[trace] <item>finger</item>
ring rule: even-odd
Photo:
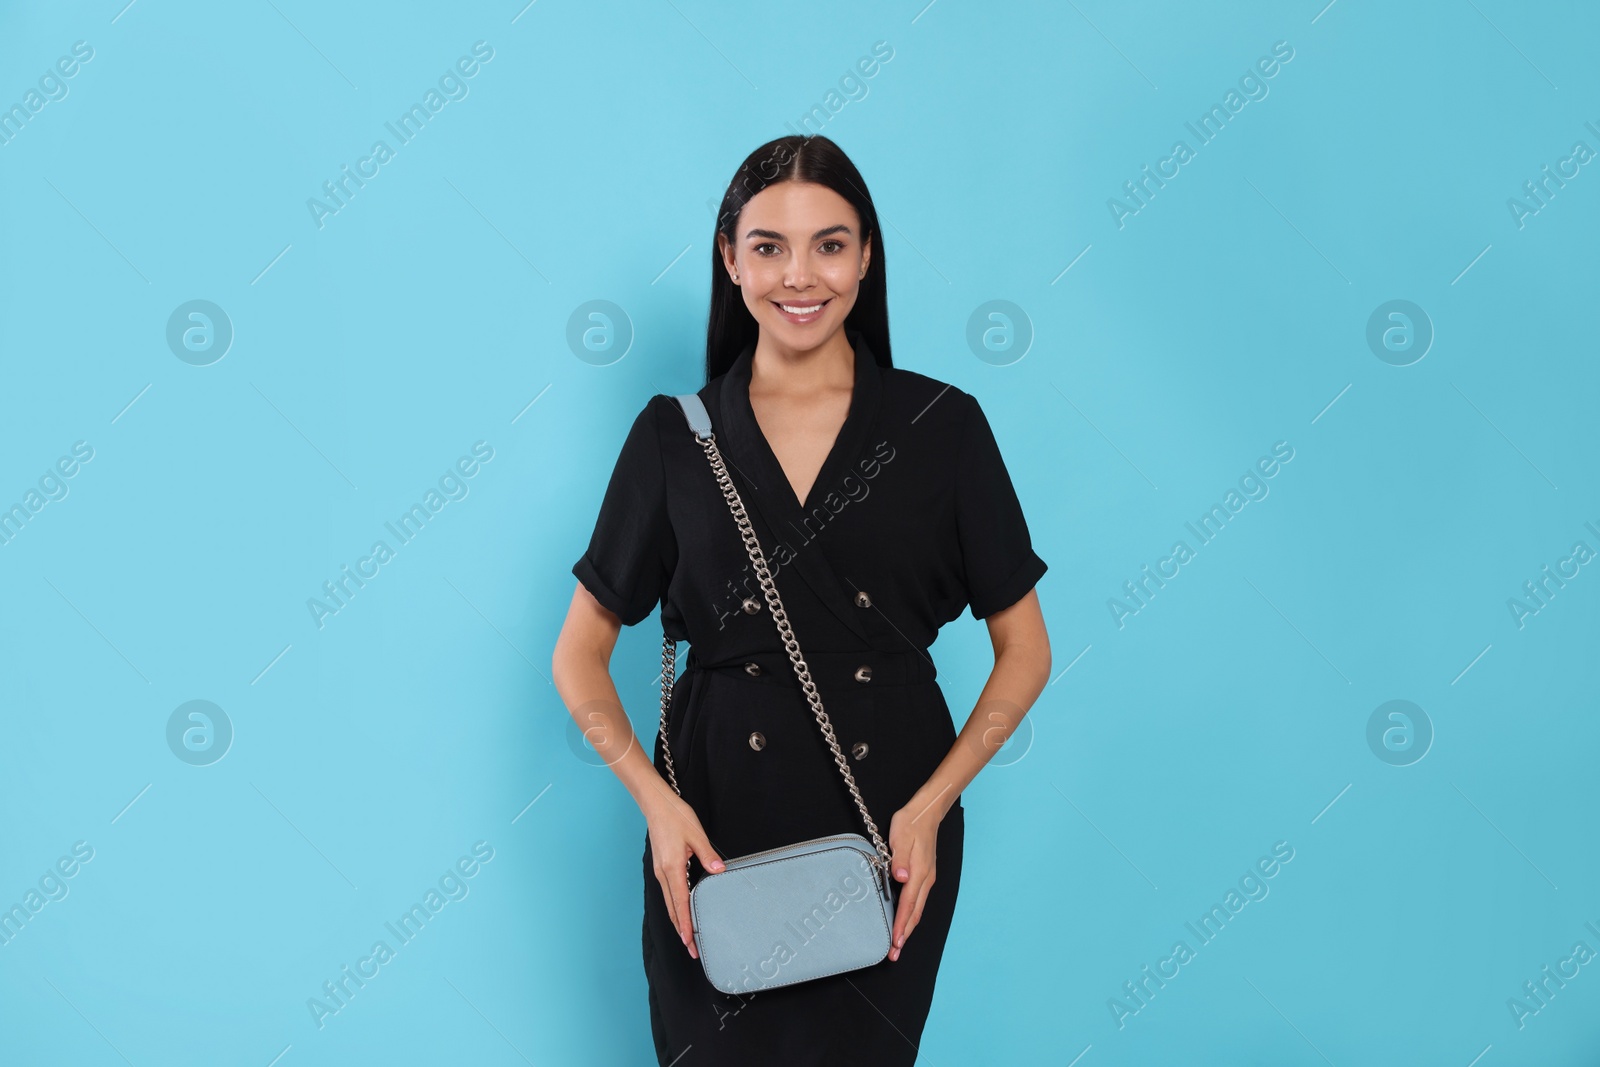
[[[891,951],[891,958],[898,958],[898,949],[903,944],[914,916],[916,904],[921,888],[922,873],[914,869],[911,875],[911,880],[902,888],[897,906],[893,934],[893,947]]]
[[[663,890],[673,925],[679,934],[681,940],[685,939],[685,926],[688,907],[687,893],[679,889],[678,880],[673,878],[672,872],[676,870],[681,877],[685,866],[667,861],[656,873]]]
[[[681,925],[678,915],[678,908],[674,899],[672,887],[666,877],[657,871],[657,877],[672,925],[681,933]]]
[[[895,945],[899,945],[909,920],[915,903],[913,886],[908,884],[901,890],[897,904],[893,932]]]
[[[897,914],[894,939],[890,959],[897,960],[907,939],[920,921],[927,897],[936,876],[934,867],[930,864],[927,868],[915,870],[912,882],[905,887]]]
[[[913,871],[912,856],[914,845],[910,848],[894,846],[891,842],[891,852],[890,871],[893,879],[900,884],[892,941],[898,941],[905,921],[909,914],[907,897],[912,895],[908,892]]]
[[[694,854],[706,870],[714,873],[722,871],[724,864],[707,837],[702,837],[692,847]]]
[[[684,903],[682,910],[683,921],[680,927],[680,934],[692,958],[698,958],[696,947],[693,940],[693,923],[691,909],[689,905],[690,897],[687,881],[687,863],[676,870],[672,876],[675,891]]]
[[[692,847],[694,855],[700,860],[703,868],[712,873],[718,873],[724,870],[725,865],[706,837],[702,836]],[[694,941],[693,914],[692,906],[685,908],[686,914],[686,924],[688,928],[688,939],[686,943],[692,959],[698,959],[698,948]],[[685,870],[685,886],[687,883]]]
[[[924,910],[927,899],[936,880],[934,875],[931,871],[922,885],[916,901],[914,910],[904,934],[904,938],[909,938],[919,924]]]

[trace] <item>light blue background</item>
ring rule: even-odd
[[[8,5],[0,19],[0,106],[16,102],[80,39],[95,55],[0,150],[0,506],[10,507],[78,440],[95,454],[0,552],[1,906],[17,902],[79,840],[95,854],[0,952],[0,1059],[9,1064],[652,1063],[639,939],[641,816],[610,773],[583,758],[548,666],[602,491],[629,422],[650,395],[699,387],[714,204],[744,154],[808,112],[878,40],[894,55],[822,128],[862,170],[882,212],[896,362],[974,392],[989,413],[1049,572],[1040,585],[1056,674],[1009,748],[967,789],[967,872],[920,1060],[929,1064],[1589,1064],[1600,1049],[1600,965],[1589,963],[1520,1028],[1506,1002],[1600,927],[1594,798],[1598,568],[1592,562],[1520,627],[1507,602],[1580,541],[1600,550],[1593,344],[1600,173],[1592,162],[1520,227],[1507,202],[1600,126],[1592,5],[1294,3],[718,5],[699,0],[414,6],[111,2]],[[479,440],[494,448],[467,488],[321,629],[305,606]],[[453,900],[320,1030],[306,1006],[479,840],[495,851]],[[323,227],[305,206],[480,39],[494,58]],[[1108,605],[1280,440],[1294,457],[1139,613],[1117,624]],[[660,633],[655,617],[624,633],[612,665],[637,730],[654,730]],[[964,616],[933,649],[959,722],[991,664],[985,627]],[[194,367],[167,347],[168,316],[195,298],[220,304],[236,332],[225,359]],[[221,761],[191,767],[167,747],[167,720],[190,699],[218,704],[236,732]],[[1395,298],[1420,305],[1436,334],[1424,359],[1395,367],[1367,346],[1368,317]],[[1425,756],[1398,767],[1368,746],[1368,719],[1387,700],[1413,701],[1434,733]],[[626,354],[580,359],[566,343],[569,316],[591,299],[620,305],[633,336]],[[1209,145],[1185,130],[1281,40],[1294,55]],[[1186,930],[1281,840],[1295,853],[1209,945]],[[1017,304],[1030,349],[980,359],[965,340],[970,317],[992,299]],[[1196,156],[1120,228],[1106,203],[1182,137]],[[1108,1002],[1182,938],[1196,956],[1119,1028]]]

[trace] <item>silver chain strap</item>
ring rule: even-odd
[[[868,811],[838,743],[830,720],[822,706],[819,694],[803,658],[745,508],[711,434],[700,441],[737,523],[767,602],[802,688],[871,838],[877,857],[872,863],[887,878],[891,855]],[[669,777],[675,792],[680,794],[668,742],[668,714],[675,675],[676,642],[664,634],[660,736]]]

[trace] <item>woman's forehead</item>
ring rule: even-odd
[[[811,236],[813,231],[839,225],[847,226],[851,234],[855,233],[859,222],[856,212],[847,200],[832,189],[816,183],[788,181],[768,186],[746,203],[739,219],[739,232],[742,237],[752,227],[780,233],[791,240]]]

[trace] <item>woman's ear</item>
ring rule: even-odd
[[[736,259],[728,240],[724,234],[718,233],[716,237],[719,252],[725,269],[733,281],[737,284],[737,266]]]
[[[870,234],[863,243],[863,250],[862,263],[859,277],[864,278],[870,266],[872,246],[872,237]]]

